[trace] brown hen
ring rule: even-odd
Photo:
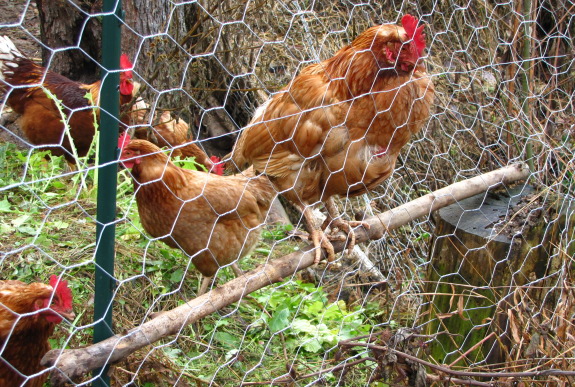
[[[179,248],[192,257],[192,262],[205,278],[198,293],[203,295],[211,279],[222,266],[231,265],[250,252],[259,240],[260,228],[264,223],[268,209],[275,196],[275,190],[265,176],[250,176],[244,175],[226,176],[184,169],[175,166],[157,146],[145,140],[129,140],[129,136],[124,136],[119,142],[122,164],[131,171],[136,193],[136,200],[142,226],[153,238],[158,238],[173,248]]]
[[[79,83],[39,66],[22,54],[8,37],[0,35],[0,84],[7,93],[7,104],[17,113],[21,115],[20,127],[29,141],[33,144],[50,150],[53,155],[62,155],[71,163],[75,162],[69,140],[65,133],[62,115],[59,111],[56,104],[45,92],[48,91],[61,101],[78,157],[86,156],[95,134],[93,110],[91,106],[99,106],[100,80],[90,84]],[[121,58],[121,68],[127,70],[120,73],[120,104],[129,103],[135,91],[132,72],[128,70],[132,65],[124,53]],[[87,93],[91,93],[93,104],[86,98]]]
[[[391,175],[401,149],[415,133],[419,132],[428,119],[434,95],[433,83],[426,73],[421,59],[426,44],[422,26],[417,27],[418,20],[409,14],[402,18],[402,26],[390,24],[375,26],[362,33],[350,44],[325,61],[308,66],[284,88],[259,108],[251,122],[242,132],[231,154],[230,166],[243,169],[252,164],[256,172],[266,174],[279,192],[302,210],[314,246],[327,248],[329,261],[335,257],[333,247],[322,230],[329,225],[346,231],[350,238],[349,249],[354,245],[355,238],[352,228],[360,223],[342,221],[332,196],[353,196],[362,194],[375,188]],[[311,207],[321,202],[325,204],[329,216],[321,229],[314,224]],[[316,263],[321,258],[321,250],[316,249]]]
[[[135,137],[139,139],[144,139],[149,141],[161,148],[166,147],[172,149],[171,157],[192,158],[198,163],[204,166],[208,171],[212,170],[219,175],[223,175],[223,165],[216,165],[220,160],[215,156],[209,157],[200,146],[196,144],[189,134],[189,125],[182,119],[174,119],[169,111],[164,111],[160,116],[158,124],[154,125],[152,131],[144,127],[139,127],[135,132]],[[137,113],[139,115],[138,124],[143,123],[144,119],[141,114],[143,105],[141,100],[133,107],[138,108]]]
[[[41,387],[48,376],[47,372],[41,373],[45,368],[40,365],[41,358],[50,350],[49,338],[54,331],[55,326],[65,318],[71,321],[74,317],[72,306],[72,294],[67,285],[67,281],[60,280],[55,276],[51,276],[49,285],[38,283],[25,284],[19,281],[0,281],[0,386],[14,386]]]

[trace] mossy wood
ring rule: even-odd
[[[483,193],[448,206],[438,212],[436,229],[427,273],[426,308],[423,317],[427,333],[432,335],[441,332],[430,344],[429,353],[435,361],[445,364],[464,367],[479,363],[495,364],[506,361],[505,354],[510,352],[507,324],[507,311],[513,303],[513,295],[516,289],[544,276],[552,263],[548,260],[552,253],[549,241],[553,234],[557,234],[560,227],[552,227],[540,216],[527,217],[528,222],[509,232],[505,230],[505,217],[524,197],[533,193],[533,187],[520,186],[513,189]],[[492,332],[496,333],[485,340]]]

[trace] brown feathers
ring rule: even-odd
[[[48,94],[52,94],[55,98],[59,100],[77,152],[78,157],[85,156],[89,149],[95,132],[94,123],[94,110],[90,108],[99,104],[100,81],[87,85],[72,80],[37,65],[18,51],[9,38],[0,36],[0,78],[3,82],[2,88],[7,94],[7,103],[17,113],[21,115],[20,126],[30,143],[49,149],[56,155],[63,155],[70,162],[74,162],[72,148],[68,138],[64,133],[64,119],[55,102]],[[134,88],[131,71],[125,71],[120,74],[122,90],[128,94],[120,94],[120,104],[131,101]],[[87,93],[91,93],[92,103],[87,98]],[[124,59],[123,65],[127,65]]]
[[[305,68],[281,91],[274,95],[258,109],[249,125],[244,128],[230,156],[232,160],[228,164],[240,169],[253,165],[256,171],[267,175],[278,191],[302,209],[319,201],[325,202],[335,195],[350,196],[362,194],[376,187],[392,173],[401,148],[424,126],[429,116],[434,94],[434,87],[421,61],[423,33],[411,16],[405,20],[409,27],[409,33],[402,27],[392,24],[371,27],[360,35],[349,45],[341,49],[331,58]]]
[[[251,123],[243,130],[231,155],[232,161],[240,168],[253,164],[256,171],[265,173],[280,190],[291,200],[305,205],[336,195],[359,194],[375,187],[391,174],[400,150],[413,134],[417,133],[425,123],[429,115],[434,93],[433,85],[420,63],[401,62],[404,49],[410,52],[406,43],[409,39],[403,28],[395,25],[383,25],[370,28],[331,58],[323,62],[308,66],[283,90],[276,94],[257,111]],[[395,58],[396,62],[390,62],[388,58]],[[407,66],[410,71],[402,71]]]
[[[73,319],[71,292],[67,285],[66,281],[59,281],[54,275],[49,285],[38,283],[25,284],[19,281],[0,281],[0,386],[20,386],[27,377],[41,372],[45,369],[40,364],[41,359],[50,348],[49,339],[53,332],[56,324],[62,321],[62,317]],[[49,374],[45,372],[29,379],[26,386],[41,387]]]
[[[136,191],[136,199],[141,221],[144,228],[152,237],[159,238],[171,247],[180,248],[192,257],[192,262],[203,275],[209,277],[214,275],[220,267],[231,264],[249,253],[259,239],[260,228],[263,224],[268,210],[275,195],[274,189],[265,176],[252,177],[243,175],[229,176],[220,176],[215,174],[183,169],[175,166],[157,146],[145,140],[132,140],[122,148],[121,160],[124,166],[131,169]]]

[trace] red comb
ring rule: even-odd
[[[409,38],[413,40],[417,49],[418,56],[421,56],[426,46],[425,38],[425,34],[423,34],[424,25],[417,27],[419,20],[415,17],[409,14],[407,14],[402,17],[402,25],[406,32]]]
[[[55,289],[55,292],[59,299],[62,307],[65,309],[71,309],[73,300],[72,293],[71,289],[68,286],[68,282],[64,280],[60,280],[57,276],[53,275],[50,278],[49,284]]]
[[[128,54],[122,53],[120,59],[120,65],[123,70],[131,69],[133,65],[132,64],[127,55]]]
[[[131,140],[131,139],[130,135],[126,132],[125,132],[121,134],[118,139],[118,147],[119,149],[123,149]]]
[[[210,159],[213,163],[214,164],[211,170],[211,172],[212,172],[218,175],[222,176],[224,172],[224,166],[219,157],[215,156],[211,156]]]
[[[132,78],[132,73],[131,68],[132,70],[133,65],[126,54],[125,53],[121,55],[120,60],[120,66],[122,70],[128,70],[122,72],[122,75],[126,77],[127,78]]]

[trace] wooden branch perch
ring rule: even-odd
[[[116,335],[98,343],[84,348],[67,350],[55,349],[47,353],[41,363],[48,367],[54,367],[51,380],[54,385],[59,385],[76,379],[99,367],[119,361],[140,348],[150,345],[162,338],[177,334],[186,326],[224,307],[240,300],[246,295],[271,284],[276,283],[313,264],[314,258],[313,246],[309,245],[301,250],[280,258],[269,261],[242,276],[214,289],[209,292],[155,318],[121,335]],[[417,218],[428,215],[433,211],[500,185],[526,179],[529,175],[528,169],[522,165],[511,165],[470,179],[453,184],[374,217],[364,220],[371,226],[369,230],[356,229],[356,239],[358,243],[382,238],[385,232],[399,227]],[[344,250],[346,242],[335,242],[334,247],[336,253]]]

